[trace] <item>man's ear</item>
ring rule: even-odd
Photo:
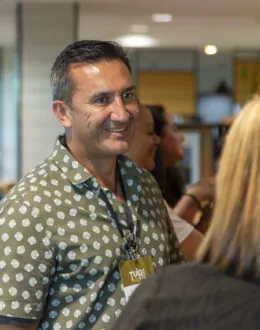
[[[53,101],[52,108],[55,115],[63,126],[66,128],[70,128],[72,125],[72,120],[71,115],[70,115],[68,106],[63,102],[58,100],[54,100],[56,101]]]

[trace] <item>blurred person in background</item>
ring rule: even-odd
[[[256,97],[246,105],[235,120],[226,136],[224,147],[220,160],[216,181],[216,192],[214,210],[212,221],[197,254],[197,262],[176,266],[170,266],[151,277],[140,286],[130,300],[127,311],[124,312],[114,330],[170,330],[174,329],[183,330],[221,330],[225,329],[234,330],[260,330],[260,306],[259,302],[260,292],[260,197],[260,98]]]
[[[151,111],[154,121],[154,131],[161,138],[161,143],[156,153],[155,160],[155,167],[152,172],[162,192],[165,199],[170,207],[174,209],[174,212],[184,219],[192,223],[197,212],[201,212],[200,220],[196,228],[203,233],[207,230],[212,214],[212,203],[214,195],[214,178],[203,178],[198,183],[191,186],[186,190],[180,171],[175,165],[184,158],[184,137],[178,129],[173,120],[173,116],[167,112],[162,105],[148,105],[147,108]],[[202,204],[206,202],[206,207]]]
[[[130,148],[128,152],[128,156],[141,167],[142,167],[148,171],[152,171],[155,166],[155,156],[157,148],[161,145],[161,140],[158,135],[154,131],[154,121],[151,113],[143,104],[139,103],[139,117],[136,123],[135,132]],[[176,234],[180,244],[181,249],[185,257],[190,260],[193,259],[196,251],[201,242],[203,235],[189,223],[179,217],[165,201],[168,212],[173,223]]]

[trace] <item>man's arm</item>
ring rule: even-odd
[[[1,289],[0,314],[0,330],[5,329],[37,329],[37,320],[41,320],[48,295],[52,269],[55,267],[55,260],[53,254],[53,248],[47,237],[46,230],[37,230],[40,225],[44,228],[44,223],[39,216],[33,216],[33,212],[32,207],[20,200],[10,198],[1,202],[0,219],[0,247],[2,247],[1,258],[1,281],[0,285]],[[40,292],[39,296],[35,293]]]

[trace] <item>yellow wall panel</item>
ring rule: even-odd
[[[235,102],[239,104],[243,104],[249,100],[256,92],[259,92],[260,82],[260,63],[256,62],[244,62],[237,61],[235,64]]]
[[[138,95],[141,101],[146,104],[163,104],[169,113],[184,115],[194,115],[196,108],[196,78],[194,73],[189,71],[181,72],[156,72],[139,72],[137,76],[137,87]]]

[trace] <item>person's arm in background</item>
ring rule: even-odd
[[[178,216],[186,220],[187,222],[192,223],[195,215],[198,210],[198,206],[196,202],[188,196],[184,194],[175,206],[173,210]]]
[[[204,234],[207,232],[208,228],[210,225],[213,212],[213,203],[210,203],[203,207],[203,212],[200,218],[198,223],[197,223],[195,227],[200,233]]]
[[[166,207],[175,232],[180,245],[181,250],[186,259],[191,260],[193,260],[195,256],[197,250],[203,238],[203,235],[189,223],[186,221],[177,216],[165,201],[165,203]]]
[[[202,241],[203,237],[202,233],[195,228],[194,228],[190,234],[188,235],[184,241],[180,242],[180,247],[184,256],[188,259],[186,260],[194,260],[197,250]]]
[[[178,202],[173,209],[174,211],[180,218],[184,219],[190,223],[192,223],[197,212],[201,211],[202,203],[205,201],[212,201],[214,198],[214,179],[210,178],[211,179],[204,179],[199,182],[188,189],[187,194],[184,194]]]

